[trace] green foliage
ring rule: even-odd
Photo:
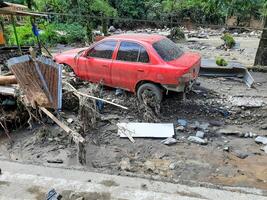
[[[183,31],[178,27],[175,27],[171,29],[170,35],[170,39],[174,41],[182,40],[185,39],[185,35]]]
[[[58,23],[46,23],[48,24],[43,24],[39,25],[40,33],[40,40],[47,45],[48,44],[53,45],[57,43],[65,44],[69,44],[77,42],[81,42],[85,41],[86,35],[86,29],[79,24],[77,23],[66,24]],[[36,41],[36,39],[32,32],[32,28],[30,23],[28,23],[23,26],[16,27],[19,41],[21,45],[33,45]],[[13,28],[11,26],[7,26],[7,30],[9,34],[8,43],[11,45],[15,45],[16,43],[15,37],[13,32]]]
[[[218,57],[216,60],[216,64],[219,66],[227,66],[228,64],[228,63],[225,59]]]
[[[20,45],[33,45],[35,42],[35,38],[32,32],[32,28],[30,24],[28,22],[26,25],[18,27],[16,27],[18,38]],[[7,42],[12,45],[16,45],[16,41],[13,29],[14,28],[10,25],[6,27],[6,31],[8,34]]]
[[[229,49],[231,49],[235,44],[236,43],[233,37],[230,33],[225,33],[221,38],[225,43],[226,47]]]

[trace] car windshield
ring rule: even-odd
[[[180,57],[183,53],[183,52],[175,43],[170,40],[166,38],[161,40],[160,40],[152,44],[154,48],[162,59],[167,62],[170,61],[174,60]]]

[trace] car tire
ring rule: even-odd
[[[142,97],[144,92],[147,91],[151,92],[156,98],[157,102],[161,103],[160,102],[162,101],[163,95],[161,88],[154,84],[150,83],[145,83],[138,87],[137,91],[137,95],[138,99],[140,102],[144,102]]]

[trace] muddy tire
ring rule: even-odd
[[[162,98],[163,96],[161,88],[154,84],[150,83],[147,83],[143,84],[138,88],[137,93],[138,100],[145,103],[143,97],[144,95],[148,95],[153,96],[153,97],[159,104],[162,100]]]

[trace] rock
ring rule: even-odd
[[[203,138],[204,138],[205,134],[203,131],[197,131],[196,133],[196,137]]]
[[[162,144],[169,145],[176,144],[178,141],[175,139],[171,137],[168,138],[161,141]]]
[[[175,130],[180,131],[182,131],[186,128],[183,126],[179,126],[175,128],[177,129]]]
[[[262,125],[261,124],[261,129],[266,130],[267,130],[267,123]]]
[[[266,153],[267,153],[267,145],[265,146],[260,149]]]
[[[224,147],[223,150],[229,152],[229,147],[227,146],[228,147]]]
[[[244,137],[247,138],[249,137],[249,133],[245,133]]]
[[[178,119],[177,121],[180,126],[187,126],[187,121],[183,119]]]
[[[204,124],[200,124],[199,127],[199,128],[203,130],[207,130],[209,126],[209,123],[202,123]]]
[[[194,136],[189,136],[188,139],[188,141],[199,144],[204,145],[208,144],[207,143],[207,141],[198,137]]]
[[[257,143],[261,143],[265,145],[267,144],[267,137],[261,136],[257,136],[255,139],[256,144]]]
[[[67,121],[70,125],[74,120],[72,118],[68,118]]]
[[[51,159],[46,161],[49,163],[51,163],[62,164],[63,162],[63,160],[61,159]]]
[[[238,135],[239,136],[243,134],[240,132],[240,131],[228,129],[222,129],[218,130],[219,135],[220,134],[227,135]]]
[[[223,126],[224,124],[224,122],[222,121],[209,121],[209,124],[212,126]]]
[[[84,200],[84,197],[80,197],[75,200]]]
[[[232,152],[234,153],[233,154],[237,157],[241,159],[246,159],[244,158],[248,157],[248,153],[240,151],[241,150],[236,150]]]
[[[194,124],[190,125],[191,128],[195,129],[199,128],[200,124],[198,121],[195,121]]]
[[[116,30],[117,29],[113,26],[110,26],[108,30],[110,32],[115,32]]]
[[[169,166],[170,171],[171,170],[173,170],[177,167],[177,163],[171,163]]]
[[[120,169],[126,171],[130,171],[131,170],[130,159],[128,158],[122,158],[122,159],[119,164],[120,165]]]

